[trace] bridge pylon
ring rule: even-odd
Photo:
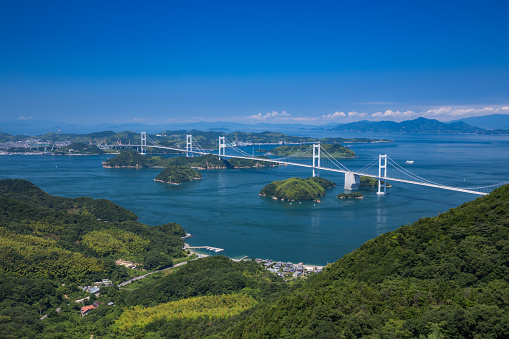
[[[320,169],[319,171],[320,163],[320,150],[321,145],[319,144],[313,144],[313,163],[312,176],[315,177],[320,175]]]
[[[145,132],[141,132],[141,147],[140,152],[142,155],[146,155],[147,139],[147,133]]]
[[[192,146],[192,136],[191,134],[187,134],[186,137],[186,157],[192,156],[192,153],[189,153],[193,151]]]
[[[226,155],[226,145],[225,138],[224,136],[220,136],[219,139],[219,158],[221,161],[221,156],[224,155]]]
[[[379,169],[378,176],[381,177],[387,177],[387,154],[381,155],[383,154],[379,154]],[[378,189],[377,194],[386,194],[386,190],[387,184],[386,180],[383,181],[383,185],[381,178],[379,178],[378,183]],[[380,189],[383,188],[383,191]]]

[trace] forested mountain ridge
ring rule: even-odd
[[[100,278],[110,278],[115,279],[127,276],[125,269],[114,264],[115,259],[123,258],[142,263],[149,269],[170,266],[173,258],[184,256],[181,237],[186,234],[178,224],[169,224],[152,227],[132,220],[137,218],[135,214],[107,200],[96,200],[89,198],[67,198],[51,196],[26,180],[16,179],[0,179],[0,245],[3,249],[0,253],[0,273],[18,276],[41,276],[73,282],[85,282]]]
[[[421,117],[416,119],[399,122],[389,121],[369,121],[365,120],[346,124],[342,124],[332,128],[331,130],[346,132],[362,132],[385,133],[402,133],[425,134],[504,134],[508,134],[509,130],[503,130],[499,129],[495,130],[489,130],[474,126],[472,126],[462,121],[444,123],[437,120]]]
[[[433,218],[423,218],[411,225],[403,226],[367,242],[358,249],[328,266],[323,273],[309,279],[307,283],[289,295],[261,308],[227,332],[229,337],[262,338],[413,338],[434,333],[435,337],[454,338],[507,338],[509,334],[509,185],[496,190],[489,195],[464,204]]]

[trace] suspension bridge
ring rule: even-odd
[[[344,189],[358,189],[361,175],[378,179],[378,194],[386,194],[387,182],[398,182],[479,195],[486,195],[493,190],[509,182],[509,181],[489,186],[465,188],[440,184],[423,178],[400,165],[386,154],[381,154],[361,169],[354,171],[349,169],[330,154],[319,143],[303,145],[300,151],[282,158],[256,157],[240,149],[234,142],[230,142],[223,136],[219,137],[217,151],[205,150],[195,141],[189,133],[186,137],[186,149],[159,145],[150,138],[146,132],[141,132],[141,145],[128,145],[138,148],[141,154],[146,154],[147,147],[171,150],[185,153],[186,156],[215,154],[220,158],[235,158],[268,162],[279,164],[311,168],[313,176],[319,176],[320,170],[345,174]]]

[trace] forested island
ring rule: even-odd
[[[187,157],[183,156],[171,158],[166,158],[159,156],[144,156],[131,149],[124,151],[112,158],[108,159],[103,162],[103,167],[108,168],[138,168],[157,167],[180,166],[186,166],[201,170],[215,169],[242,168],[280,166],[276,163],[264,161],[264,159],[270,159],[263,156],[256,156],[260,160],[241,159],[237,158],[221,159],[216,155],[209,154],[193,157]]]
[[[187,181],[192,181],[201,179],[202,177],[201,173],[194,169],[188,166],[170,165],[159,174],[154,180],[157,181],[171,184],[175,184],[177,185]]]
[[[144,156],[133,150],[125,150],[118,155],[103,162],[103,168],[136,168],[159,167],[166,167],[154,180],[171,184],[180,184],[187,181],[191,181],[201,179],[202,175],[198,170],[222,169],[235,168],[250,168],[280,166],[279,164],[263,160],[270,159],[264,156],[258,156],[259,160],[233,158],[227,159],[219,159],[219,157],[211,154],[194,157],[184,157],[164,158],[160,156]]]
[[[50,196],[28,181],[7,179],[0,182],[0,335],[6,338],[88,338],[92,336],[103,338],[290,338],[505,338],[509,336],[509,245],[509,185],[504,186],[487,195],[431,218],[422,218],[416,222],[378,236],[306,280],[287,282],[253,261],[235,262],[222,256],[200,259],[174,269],[171,274],[161,272],[132,284],[129,289],[119,289],[116,284],[137,272],[115,264],[114,259],[120,257],[143,263],[146,269],[164,266],[184,255],[181,249],[183,229],[175,223],[152,227],[136,222],[136,215],[108,201],[85,198],[74,199]],[[100,285],[100,294],[85,292],[81,286],[112,280],[114,285]],[[89,313],[82,317],[83,306]]]
[[[271,150],[270,153],[276,156],[285,156],[295,154],[299,152],[303,152],[299,157],[312,157],[313,155],[312,151],[310,152],[304,152],[312,147],[312,146],[308,144],[303,145],[283,146],[279,146]],[[355,158],[356,154],[352,150],[339,144],[321,144],[322,149],[329,153],[332,157],[337,158]]]
[[[268,196],[275,199],[293,201],[302,201],[309,200],[320,201],[319,198],[325,195],[325,190],[336,186],[333,182],[320,177],[311,177],[304,179],[295,177],[280,181],[275,181],[265,186],[259,193],[262,196]]]

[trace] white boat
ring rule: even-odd
[[[408,160],[407,159],[406,164],[412,164],[415,162],[412,160]]]

